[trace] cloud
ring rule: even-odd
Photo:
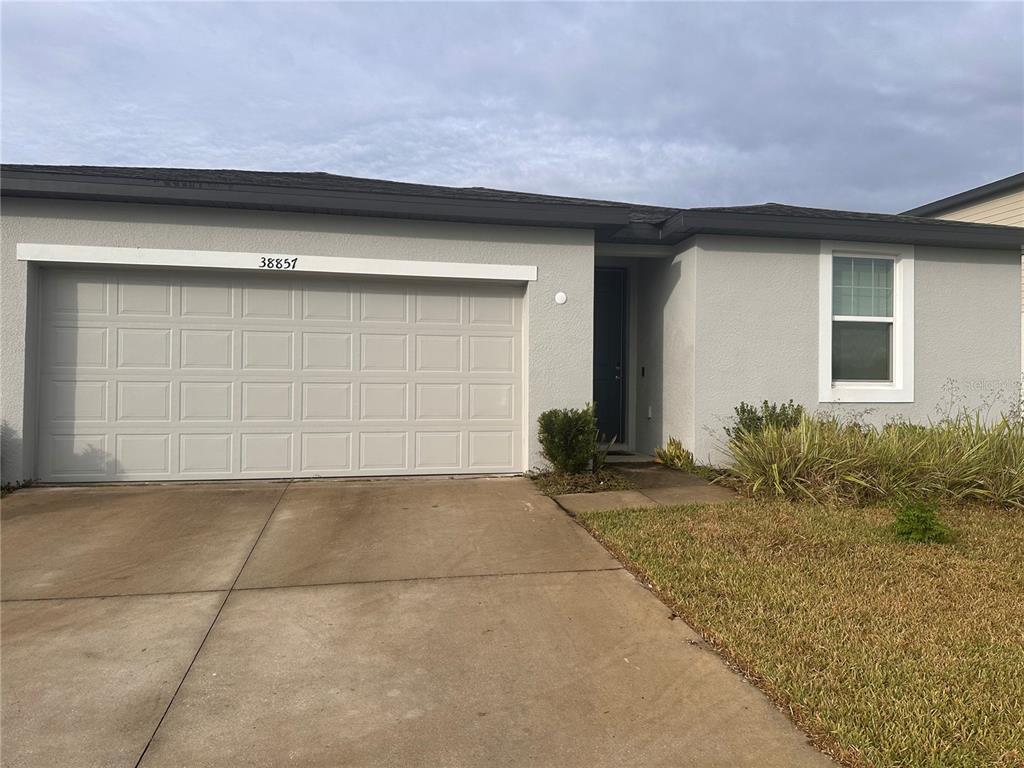
[[[4,5],[2,158],[8,162],[115,164],[314,170],[443,184],[488,186],[674,205],[738,204],[768,200],[859,209],[898,210],[1024,169],[1024,6],[1017,4],[732,3],[712,4],[243,4],[75,3]]]

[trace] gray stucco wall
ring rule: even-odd
[[[529,265],[538,266],[538,280],[527,285],[527,426],[530,432],[530,467],[540,463],[535,425],[539,413],[548,408],[580,405],[592,398],[593,277],[594,251],[592,231],[456,224],[164,206],[7,199],[0,225],[0,294],[3,328],[0,340],[0,413],[3,419],[2,476],[5,483],[34,477],[34,304],[35,278],[40,268],[16,260],[17,242],[139,247]],[[570,299],[563,306],[554,303],[555,292],[564,290]]]
[[[811,408],[850,413],[867,412],[866,418],[879,424],[897,415],[918,421],[934,418],[947,411],[953,386],[955,406],[982,407],[1003,394],[994,411],[1007,407],[1018,390],[1021,373],[1019,258],[1018,252],[917,246],[915,254],[915,402],[902,404],[818,404],[818,241],[704,236],[695,238],[696,341],[693,451],[699,459],[721,461],[722,428],[739,402],[784,401],[790,398]],[[666,381],[673,379],[672,366],[665,366]],[[683,364],[677,375],[687,375]]]
[[[677,437],[687,446],[695,445],[695,362],[697,290],[696,270],[698,254],[693,246],[674,257],[636,260],[640,295],[637,316],[637,382],[635,407],[637,427],[636,450],[649,454],[672,437]]]

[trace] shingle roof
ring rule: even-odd
[[[468,199],[485,199],[507,201],[552,202],[618,206],[622,203],[499,190],[480,187],[452,187],[338,175],[324,172],[258,171],[246,170],[143,167],[67,166],[22,165],[4,164],[3,170],[27,170],[58,173],[64,175],[101,176],[114,179],[159,181],[175,183],[193,183],[282,187],[329,191],[356,191],[389,194],[414,194],[428,196],[464,197]]]
[[[3,164],[2,171],[28,171],[87,177],[101,177],[130,181],[155,181],[173,184],[200,184],[275,187],[316,191],[362,192],[380,194],[396,194],[503,202],[551,203],[630,209],[630,221],[659,224],[678,212],[676,208],[642,205],[597,199],[530,193],[481,187],[452,187],[339,175],[323,172],[295,172],[147,167],[63,166]]]
[[[848,233],[874,238],[903,236],[916,242],[1003,243],[1022,237],[1018,228],[942,220],[911,215],[847,211],[769,203],[757,205],[682,208],[474,187],[452,187],[311,172],[135,167],[25,165],[1,165],[3,194],[245,207],[476,221],[551,226],[597,226],[602,241],[667,244],[696,233],[746,233],[776,236],[831,237]]]
[[[110,179],[155,181],[178,185],[191,183],[234,186],[240,185],[324,191],[362,192],[380,194],[398,194],[506,202],[550,203],[628,208],[630,222],[658,225],[680,212],[705,212],[807,217],[825,219],[904,223],[920,221],[916,216],[847,211],[790,205],[772,202],[754,205],[680,208],[634,204],[616,201],[521,192],[481,187],[452,187],[339,175],[323,172],[259,171],[246,170],[139,167],[15,165],[5,164],[2,171],[29,170],[87,177],[101,176]]]
[[[790,205],[771,202],[757,205],[714,207],[698,207],[684,209],[684,212],[699,212],[753,214],[771,216],[797,217],[841,221],[857,221],[887,223],[918,224],[924,222],[940,225],[947,224],[959,225],[972,222],[965,222],[936,219],[904,214],[890,214],[827,209]]]

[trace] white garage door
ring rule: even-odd
[[[473,283],[282,275],[50,269],[44,272],[40,361],[40,473],[48,481],[75,481],[513,472],[522,470],[522,286]]]

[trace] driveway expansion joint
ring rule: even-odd
[[[285,485],[248,552],[232,583],[228,588],[211,622],[169,700],[154,729],[135,763],[135,768],[139,768],[154,739],[203,648],[213,629],[217,623],[229,597],[279,506],[293,482],[289,480]]]
[[[113,593],[109,594],[56,596],[25,598],[9,598],[0,600],[0,604],[5,604],[62,601],[87,600],[100,600],[122,598],[136,598],[221,593],[230,592],[229,586],[222,588],[213,588],[186,590],[146,592]]]
[[[542,575],[555,575],[579,573],[594,573],[626,570],[621,564],[615,566],[591,568],[507,572],[430,576],[416,576],[397,578],[319,582],[304,584],[290,584],[236,587],[230,591],[235,592],[266,591],[270,590],[312,588],[336,586],[351,586],[428,581],[441,581],[479,579]]]

